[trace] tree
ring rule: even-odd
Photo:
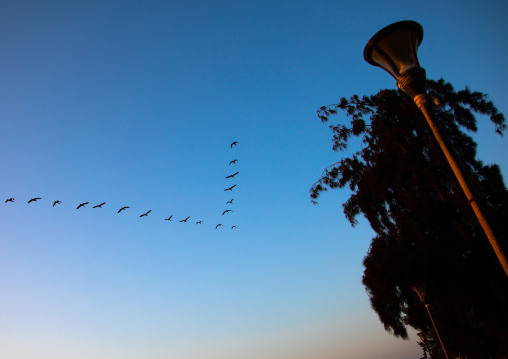
[[[410,97],[398,90],[383,90],[372,96],[342,98],[338,104],[320,107],[318,117],[325,123],[340,110],[345,111],[350,120],[349,124],[330,125],[333,135],[333,150],[345,151],[353,138],[361,138],[361,148],[325,169],[321,177],[311,188],[311,198],[315,204],[322,191],[348,186],[353,193],[343,205],[345,216],[353,226],[357,224],[357,216],[363,214],[376,234],[363,263],[365,268],[362,280],[373,308],[387,331],[398,337],[407,338],[407,326],[430,334],[434,332],[425,308],[410,288],[413,283],[426,282],[429,292],[429,301],[433,315],[447,350],[474,358],[502,358],[508,355],[508,280],[452,171],[419,110]],[[427,82],[429,92],[439,104],[436,113],[442,127],[471,177],[479,198],[486,208],[492,224],[497,231],[503,250],[507,252],[508,194],[498,165],[486,165],[476,157],[476,144],[467,132],[474,133],[478,129],[475,114],[486,115],[494,125],[496,133],[502,134],[506,127],[504,118],[485,94],[467,89],[457,91],[442,79]]]

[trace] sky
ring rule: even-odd
[[[414,20],[425,28],[418,56],[430,79],[444,78],[455,86],[485,92],[502,113],[508,114],[507,26],[508,3],[501,1],[448,0],[419,2],[397,1],[178,1],[51,1],[3,0],[0,15],[0,228],[0,357],[12,359],[163,359],[385,359],[417,359],[422,356],[414,330],[406,342],[387,333],[371,308],[362,283],[362,262],[374,233],[364,219],[353,229],[343,216],[341,204],[350,196],[346,189],[323,193],[316,207],[310,201],[309,190],[325,168],[347,154],[332,152],[331,131],[315,116],[318,108],[354,94],[371,95],[382,89],[396,87],[393,77],[363,61],[363,47],[376,32],[395,21]],[[508,173],[507,143],[484,118],[479,117],[478,156],[487,163],[499,163],[504,174]],[[92,207],[106,201],[102,209]]]

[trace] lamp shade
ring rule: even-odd
[[[419,284],[412,285],[411,288],[418,296],[422,303],[427,304],[427,285],[424,283],[417,283]]]
[[[373,66],[378,66],[382,68],[392,75],[397,80],[401,74],[411,69],[420,67],[417,55],[417,49],[421,42],[423,37],[423,28],[419,23],[412,21],[401,21],[392,24],[382,29],[371,38],[364,49],[364,59]]]

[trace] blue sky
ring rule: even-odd
[[[432,1],[413,3],[405,1],[69,1],[19,1],[3,1],[0,16],[0,167],[0,221],[2,228],[0,259],[0,357],[22,359],[132,358],[225,359],[282,359],[421,358],[414,333],[408,342],[397,339],[384,332],[361,285],[362,265],[372,234],[366,221],[351,229],[340,210],[348,191],[332,191],[322,196],[318,207],[310,204],[309,189],[325,167],[341,159],[331,150],[331,132],[316,117],[317,108],[355,94],[373,94],[384,88],[395,88],[393,77],[363,61],[363,47],[378,30],[398,20],[415,20],[425,28],[419,56],[429,78],[444,78],[458,88],[466,86],[487,93],[502,113],[508,113],[505,20],[508,8],[504,1]],[[479,158],[498,163],[507,174],[506,143],[487,123],[478,132]],[[38,202],[26,204],[31,197],[42,197]],[[239,170],[234,180],[224,177]],[[118,215],[120,206],[131,207]],[[102,209],[91,207],[106,201]],[[230,193],[223,189],[238,184]],[[91,203],[76,211],[81,202]],[[11,196],[15,203],[2,203]],[[177,222],[190,215],[188,223]],[[151,209],[147,218],[138,216]]]

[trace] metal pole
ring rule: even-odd
[[[426,337],[422,334],[424,333],[422,332],[417,333],[417,334],[420,338],[424,344],[428,354],[429,354],[430,358],[431,359],[433,359],[432,354],[428,345]]]
[[[431,97],[427,94],[420,94],[414,97],[415,102],[421,110],[427,121],[438,143],[445,155],[470,204],[484,231],[487,236],[492,247],[507,276],[508,276],[508,261],[483,211],[473,194],[472,189],[467,177],[460,166],[455,154],[447,144],[445,138],[442,134],[437,121],[435,120],[434,105]]]
[[[443,343],[440,336],[436,326],[434,322],[431,314],[429,309],[429,305],[425,303],[425,306],[435,330],[437,336],[439,340],[445,356],[447,358],[445,359],[449,359],[448,355],[446,351]]]

